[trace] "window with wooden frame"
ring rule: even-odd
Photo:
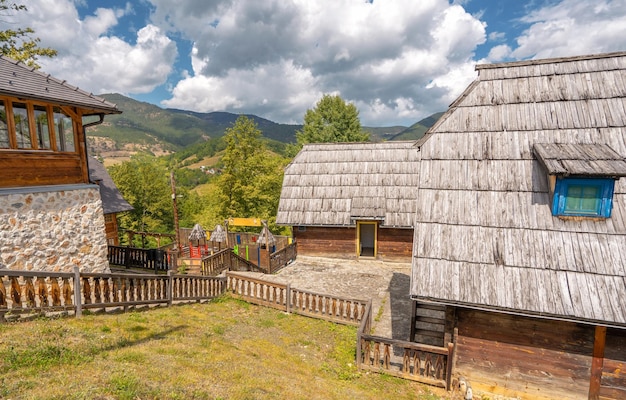
[[[48,105],[28,102],[16,101],[6,98],[0,98],[0,149],[21,150],[43,150],[61,152],[76,152],[74,126],[71,117],[62,111],[60,107],[55,107]]]
[[[614,185],[614,179],[592,178],[571,178],[559,177],[556,181],[553,200],[552,213],[556,216],[577,216],[590,217],[609,218],[611,215]]]

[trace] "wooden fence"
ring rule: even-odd
[[[114,246],[110,245],[108,248],[108,260],[111,265],[123,266],[127,269],[133,268],[154,271],[155,273],[168,271],[175,268],[176,259],[171,257],[168,251],[161,249],[147,249],[119,246]]]
[[[148,305],[170,305],[174,302],[209,300],[222,294],[225,289],[226,278],[185,275],[176,275],[170,270],[167,275],[124,274],[112,273],[81,273],[76,267],[73,273],[0,270],[0,321],[4,320],[7,313],[18,314],[43,314],[56,311],[72,311],[79,317],[84,309],[102,309],[122,307],[126,309],[131,306]]]
[[[279,250],[275,252],[270,255],[270,264],[269,273],[272,274],[277,272],[296,259],[297,255],[297,244],[294,242]]]
[[[367,307],[357,333],[357,366],[362,369],[394,376],[444,388],[451,391],[451,381],[455,347],[453,343],[449,343],[447,347],[440,347],[392,339],[370,335],[372,312],[370,303]]]
[[[290,285],[267,281],[227,270],[225,277],[175,275],[170,270],[167,275],[114,274],[80,273],[77,267],[73,273],[64,273],[0,270],[0,321],[5,320],[5,313],[33,313],[44,314],[49,311],[73,309],[75,316],[80,316],[83,309],[122,307],[126,310],[130,306],[163,304],[170,305],[175,301],[196,301],[213,299],[227,291],[234,297],[251,303],[274,308],[288,312],[358,327],[356,349],[356,363],[359,368],[450,389],[455,348],[452,342],[445,348],[392,339],[371,335],[372,317],[372,302],[294,289]]]
[[[226,286],[228,292],[234,297],[253,303],[278,309],[283,311],[350,325],[359,326],[369,302],[361,300],[349,299],[338,296],[310,292],[292,288],[287,284],[272,282],[232,272],[226,272],[227,281]]]
[[[264,269],[259,267],[246,259],[233,253],[232,249],[228,248],[206,257],[202,258],[201,265],[201,274],[204,276],[218,276],[224,271],[250,271],[266,273],[269,272]]]

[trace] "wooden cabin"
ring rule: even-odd
[[[369,258],[410,262],[413,237],[413,213],[415,209],[415,197],[417,162],[418,154],[413,142],[385,142],[381,143],[340,143],[306,144],[286,169],[277,214],[277,224],[293,226],[293,236],[297,243],[299,255],[305,255],[344,258]]]
[[[626,52],[596,55],[476,66],[478,77],[419,142],[419,175],[410,296],[414,301],[412,340],[435,344],[456,342],[455,376],[465,378],[475,393],[485,392],[524,399],[626,399],[626,174]]]
[[[88,160],[90,181],[98,185],[102,201],[102,205],[105,222],[106,241],[108,245],[119,246],[119,234],[118,236],[119,227],[116,214],[133,210],[133,207],[125,200],[113,181],[103,164],[94,157],[89,156]]]
[[[90,182],[86,148],[85,129],[89,126],[101,123],[105,115],[120,113],[115,105],[16,61],[0,56],[0,227],[0,268],[24,270],[43,270],[66,271],[78,266],[82,271],[95,272],[108,271],[107,248],[102,202],[98,186]]]

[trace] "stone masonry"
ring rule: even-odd
[[[98,187],[94,185],[80,185],[75,188],[65,187],[63,191],[52,188],[35,188],[36,192],[25,190],[14,190],[0,194],[0,267],[16,270],[51,271],[71,272],[76,265],[83,272],[109,272],[104,216]]]

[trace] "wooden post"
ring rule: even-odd
[[[169,270],[167,274],[168,274],[167,288],[167,303],[168,307],[172,307],[173,295],[173,277],[174,271],[170,270]]]
[[[74,287],[74,296],[75,316],[78,318],[82,316],[82,305],[80,272],[79,267],[75,266],[74,269],[73,285]]]
[[[591,369],[590,385],[588,398],[591,400],[598,400],[601,384],[604,356],[605,343],[606,337],[606,327],[600,326],[595,326],[595,332],[593,354]]]
[[[286,311],[289,315],[291,312],[291,287],[290,283],[287,283],[286,292]]]
[[[171,181],[172,197],[173,202],[174,220],[175,233],[176,247],[177,251],[180,251],[180,240],[179,223],[177,203],[176,196],[176,186],[175,182],[174,171],[171,171],[170,176]]]

